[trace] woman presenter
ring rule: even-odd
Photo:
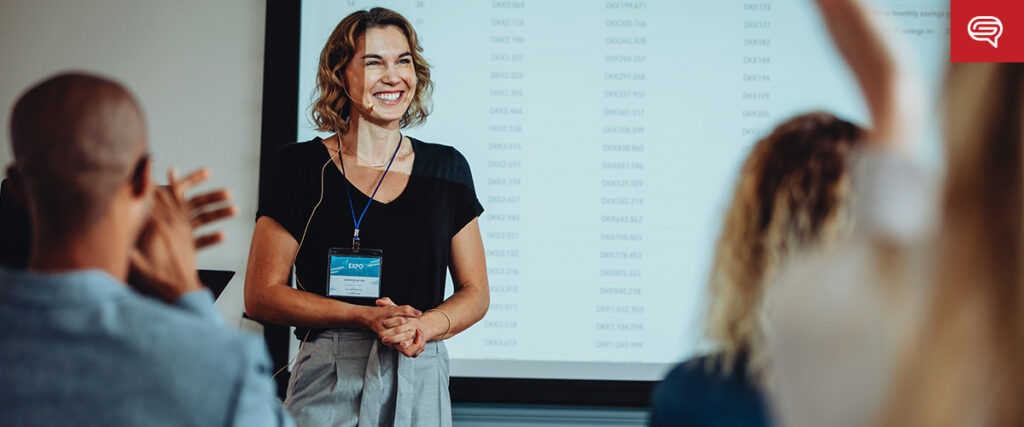
[[[312,116],[317,129],[334,135],[285,146],[277,152],[270,187],[259,206],[245,280],[245,304],[247,315],[262,321],[294,326],[301,345],[288,387],[285,404],[300,426],[451,425],[448,354],[443,341],[482,319],[490,303],[484,253],[477,217],[484,211],[477,198],[467,160],[453,147],[423,142],[403,134],[400,130],[424,122],[431,90],[430,71],[412,26],[403,16],[385,8],[351,13],[338,24],[320,54]],[[450,269],[455,294],[444,300],[445,277]],[[297,289],[287,285],[294,264]]]

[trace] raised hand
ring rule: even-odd
[[[211,223],[231,217],[237,214],[236,206],[228,203],[231,198],[230,191],[222,188],[195,196],[187,200],[187,207],[189,211],[190,221],[194,231]],[[167,188],[174,193],[175,198],[180,201],[185,199],[185,192],[209,178],[210,172],[206,167],[193,172],[179,181],[174,181],[174,170],[169,171],[169,184]],[[194,241],[196,249],[202,249],[223,241],[225,233],[219,231],[197,236]]]
[[[852,72],[865,99],[872,122],[871,135],[864,141],[871,146],[906,151],[919,134],[922,120],[925,116],[926,92],[915,77],[906,68],[907,56],[913,52],[898,51],[866,4],[857,0],[815,0],[827,28],[838,51]]]
[[[169,186],[155,189],[153,206],[149,218],[131,255],[131,269],[128,282],[140,292],[157,297],[167,302],[173,302],[186,293],[201,289],[196,268],[195,253],[198,248],[205,247],[223,240],[224,235],[220,231],[193,238],[196,228],[235,214],[236,208],[232,205],[222,205],[230,199],[230,194],[224,189],[203,194],[186,200],[185,192],[209,178],[209,171],[205,169],[198,170],[179,180],[172,169],[168,173]]]

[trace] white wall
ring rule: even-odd
[[[0,0],[0,115],[3,119],[0,164],[5,169],[11,160],[9,126],[10,109],[21,92],[43,78],[63,70],[87,70],[111,76],[126,84],[140,100],[148,121],[151,151],[155,156],[155,179],[164,183],[166,167],[177,164],[179,171],[210,165],[214,175],[203,188],[225,186],[232,189],[241,214],[219,227],[227,232],[227,242],[199,254],[200,268],[229,269],[238,272],[217,304],[229,323],[238,325],[242,309],[242,283],[256,207],[259,159],[265,5],[263,0],[92,0],[88,1],[24,0]]]

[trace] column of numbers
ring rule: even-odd
[[[648,44],[651,32],[646,17],[650,12],[646,1],[610,1],[600,4],[603,8],[600,37],[602,73],[601,102],[598,121],[601,131],[600,143],[592,148],[598,152],[600,173],[598,198],[600,231],[598,238],[600,244],[592,253],[597,259],[597,285],[594,289],[594,338],[595,359],[606,361],[626,360],[630,351],[642,350],[643,316],[646,308],[642,302],[643,260],[642,240],[644,189],[647,165],[645,161],[647,121],[646,117]]]
[[[485,236],[489,243],[487,251],[492,298],[488,314],[478,327],[488,331],[482,342],[485,347],[502,349],[503,358],[514,358],[514,349],[519,346],[516,331],[519,327],[520,261],[521,232],[519,207],[523,198],[521,174],[525,166],[523,138],[526,110],[524,80],[526,76],[526,2],[514,0],[495,0],[490,3],[489,30],[486,74],[491,85],[487,90],[487,115],[488,153],[487,166],[489,173],[485,203],[489,207],[485,216],[488,226]]]
[[[767,135],[772,118],[770,108],[772,99],[773,59],[772,52],[774,40],[772,36],[773,27],[772,12],[773,5],[771,1],[759,1],[755,2],[743,2],[739,20],[741,26],[738,30],[742,36],[741,57],[737,58],[738,67],[742,70],[740,109],[737,119],[740,124],[740,137],[745,141],[752,141]]]

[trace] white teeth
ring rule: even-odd
[[[390,93],[380,93],[375,95],[376,98],[381,99],[387,101],[393,101],[397,100],[400,96],[400,92],[394,92]]]

